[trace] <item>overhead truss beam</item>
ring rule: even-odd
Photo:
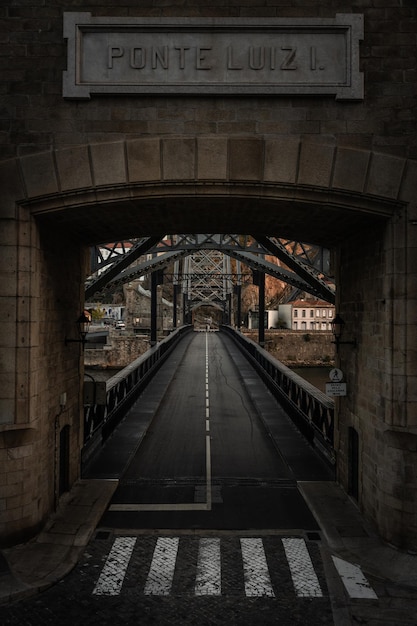
[[[183,265],[181,278],[185,292],[184,276],[187,275],[188,291],[191,277],[199,283],[195,288],[211,291],[211,297],[217,300],[225,297],[225,281],[230,280],[229,288],[233,282],[226,275],[231,276],[230,266],[227,270],[222,260],[224,255],[231,257],[251,268],[268,274],[294,287],[330,302],[334,302],[335,297],[334,290],[325,279],[322,266],[322,257],[319,270],[312,266],[318,256],[313,247],[297,242],[291,242],[293,250],[301,249],[301,254],[292,254],[288,251],[290,241],[284,244],[282,240],[261,235],[199,234],[181,234],[167,237],[158,236],[141,239],[132,245],[130,250],[121,255],[117,254],[112,266],[94,278],[90,278],[86,287],[86,300],[107,285],[114,287],[129,282],[158,269],[165,268],[171,263],[175,263],[176,272],[180,272],[178,262],[183,257],[188,257],[188,261]],[[286,267],[269,262],[264,259],[267,254],[277,257]],[[129,268],[139,257],[146,254],[153,255],[152,259],[137,264]],[[217,283],[209,285],[214,279],[215,273]],[[178,282],[176,276],[174,282]]]

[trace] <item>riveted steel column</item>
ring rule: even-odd
[[[264,327],[265,323],[264,319],[265,315],[265,274],[260,271],[253,271],[253,280],[254,284],[258,286],[258,308],[259,312],[258,327],[258,342],[261,347],[264,347],[265,341],[265,329]]]

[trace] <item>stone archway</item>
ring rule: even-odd
[[[398,545],[417,546],[416,491],[411,472],[388,470],[387,457],[392,460],[391,466],[416,468],[417,431],[416,400],[411,390],[417,374],[416,357],[409,340],[416,336],[410,308],[416,304],[415,281],[417,239],[415,234],[417,163],[389,155],[291,137],[273,139],[213,137],[153,138],[77,146],[52,152],[30,155],[0,164],[3,194],[0,217],[4,260],[2,302],[6,320],[0,331],[4,367],[1,424],[2,446],[9,451],[5,472],[17,471],[17,459],[25,455],[27,468],[15,490],[21,495],[2,528],[9,540],[35,532],[52,509],[57,472],[52,462],[55,430],[70,426],[69,481],[78,478],[81,403],[79,380],[80,354],[65,349],[63,339],[81,307],[87,245],[94,242],[167,232],[258,232],[319,243],[335,248],[339,281],[338,306],[350,316],[351,327],[363,340],[353,359],[347,352],[340,355],[350,381],[354,381],[354,393],[339,405],[339,479],[347,488],[349,471],[346,429],[354,427],[360,435],[360,504],[367,516],[375,521],[384,537]],[[361,372],[368,371],[372,360],[372,402],[369,398],[369,381],[361,379]],[[407,489],[412,490],[414,507],[410,507]],[[373,327],[376,341],[369,341],[369,328]],[[378,280],[365,271],[367,263]]]

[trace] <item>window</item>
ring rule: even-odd
[[[304,308],[302,311],[302,317],[305,318],[306,316],[306,311]]]
[[[296,309],[294,309],[294,317],[297,318],[298,316],[298,310]]]
[[[316,309],[316,316],[319,317],[320,315],[320,310],[318,309]]]
[[[310,318],[313,318],[314,316],[314,311],[312,308],[310,311]]]
[[[322,312],[322,317],[326,317],[326,309],[323,309]]]

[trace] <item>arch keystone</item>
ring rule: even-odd
[[[162,166],[163,178],[166,180],[194,180],[195,176],[196,155],[195,138],[170,138],[162,140]]]
[[[227,138],[223,137],[199,137],[197,140],[198,151],[197,164],[197,177],[201,180],[207,179],[208,180],[226,180],[227,176]]]

